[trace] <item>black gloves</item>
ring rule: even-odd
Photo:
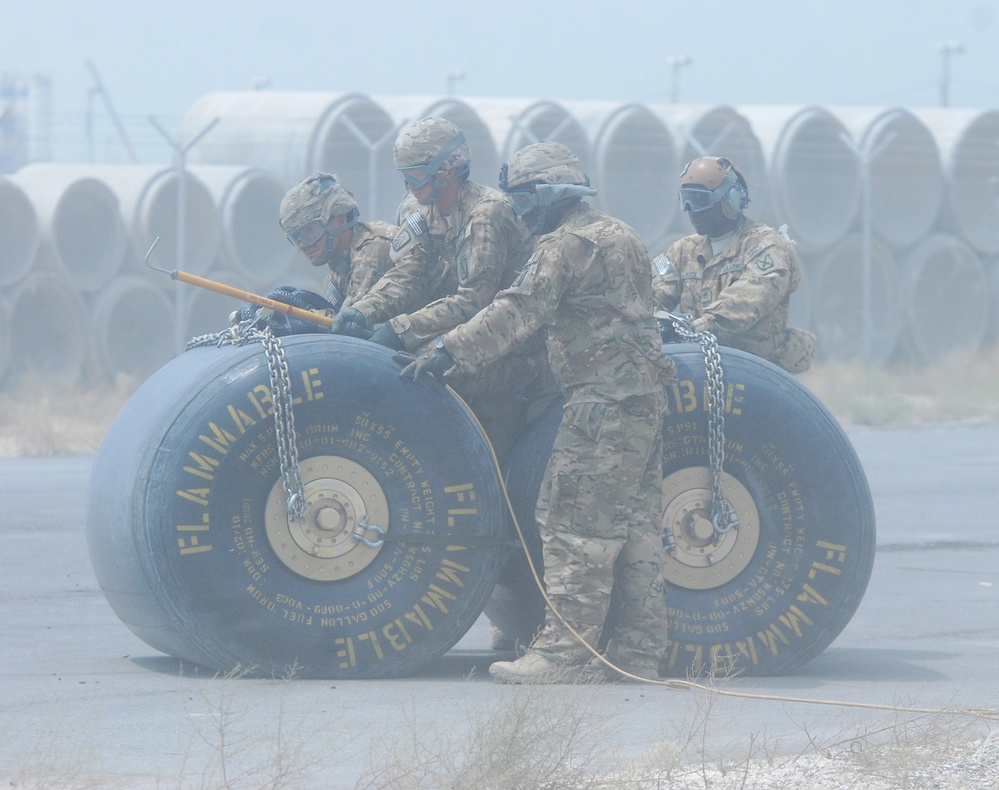
[[[369,339],[373,332],[367,328],[365,316],[354,308],[347,308],[340,311],[333,319],[330,331],[335,334],[340,334],[365,339]]]
[[[415,381],[420,381],[421,376],[428,375],[442,382],[444,373],[454,365],[454,360],[444,348],[439,348],[415,358],[408,354],[395,354],[392,359],[407,366],[400,373],[400,378],[411,378]]]
[[[386,322],[375,325],[372,330],[369,339],[374,342],[396,351],[401,351],[405,349],[403,342],[396,333],[390,323]]]

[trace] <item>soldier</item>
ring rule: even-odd
[[[291,243],[298,248],[315,267],[328,266],[324,281],[324,295],[335,311],[348,307],[366,294],[383,274],[392,266],[391,243],[399,228],[381,221],[360,222],[358,206],[353,196],[334,175],[317,172],[294,186],[282,200],[279,210],[280,225]]]
[[[544,577],[552,607],[547,607],[544,627],[524,657],[492,664],[489,671],[499,682],[542,683],[615,677],[579,638],[595,649],[605,643],[605,659],[632,675],[655,680],[666,647],[667,627],[659,522],[664,384],[675,380],[675,364],[661,353],[661,341],[653,311],[650,256],[635,231],[620,221],[590,207],[581,198],[596,194],[577,158],[564,145],[544,141],[519,150],[501,172],[500,185],[510,196],[515,213],[538,239],[534,252],[514,283],[474,317],[436,340],[435,349],[409,364],[401,374],[416,379],[428,373],[436,377],[473,373],[539,335],[545,338],[552,371],[567,401],[537,504],[537,522],[543,545]],[[615,615],[608,621],[612,591],[615,597]]]
[[[655,258],[653,287],[658,308],[692,315],[694,331],[711,331],[720,343],[758,355],[794,374],[809,369],[815,348],[815,335],[787,325],[791,293],[797,289],[801,274],[797,255],[785,227],[778,231],[745,216],[744,211],[749,202],[748,186],[742,174],[727,158],[701,157],[689,162],[680,177],[679,199],[696,232],[675,242],[664,255]]]
[[[365,337],[393,349],[418,352],[428,347],[438,336],[471,318],[491,301],[497,292],[511,283],[530,255],[534,240],[515,217],[508,198],[499,191],[468,180],[471,155],[463,134],[450,120],[427,117],[403,128],[394,145],[394,161],[410,193],[400,211],[402,229],[393,243],[396,265],[365,298],[355,302],[334,319],[333,332]],[[503,359],[472,377],[455,377],[452,384],[477,414],[502,460],[514,440],[530,390],[539,383],[538,347]]]

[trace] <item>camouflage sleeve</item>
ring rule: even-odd
[[[446,348],[455,360],[456,367],[460,372],[473,373],[488,364],[506,355],[525,342],[552,321],[571,276],[571,266],[567,264],[568,257],[551,246],[539,245],[512,285],[496,295],[495,299],[470,320],[447,333],[443,339]]]
[[[373,227],[368,235],[352,253],[349,288],[343,307],[349,307],[361,300],[370,292],[376,283],[393,266],[390,255],[392,235],[386,231],[392,227],[387,225],[383,228]]]
[[[779,304],[790,291],[792,267],[789,254],[779,243],[773,243],[753,252],[738,278],[720,292],[718,298],[703,308],[700,315],[692,324],[696,332],[705,329],[718,333],[723,340],[725,335],[741,333],[753,327]]]
[[[431,296],[431,290],[440,279],[440,270],[443,265],[438,256],[419,243],[406,253],[377,280],[363,298],[350,305],[364,316],[369,326],[417,309],[426,303]]]
[[[652,275],[652,285],[654,304],[656,309],[667,311],[673,311],[679,303],[680,293],[680,282],[678,274],[667,253],[656,257],[653,262]]]
[[[412,331],[411,340],[418,344],[433,338],[468,320],[488,304],[504,284],[504,275],[511,252],[508,235],[485,217],[473,218],[457,251],[455,266],[458,283],[456,291],[431,303],[408,316]]]

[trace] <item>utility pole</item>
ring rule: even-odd
[[[454,95],[455,91],[455,86],[457,82],[465,79],[467,75],[465,71],[460,70],[446,73],[447,95]]]
[[[949,41],[937,45],[936,50],[942,57],[940,88],[940,107],[949,107],[950,60],[953,55],[964,53],[964,45],[953,41]]]
[[[101,98],[117,131],[130,163],[136,163],[136,156],[123,125],[105,88],[95,65],[91,60],[87,60],[85,64],[90,72],[94,83],[93,87],[88,91],[88,104],[87,133],[89,137],[89,142],[91,162],[93,158],[93,145],[90,112],[90,97],[97,94]]]
[[[214,118],[186,143],[182,145],[171,136],[153,116],[148,116],[150,122],[174,150],[178,177],[177,188],[177,201],[176,248],[175,253],[177,271],[184,271],[184,250],[186,239],[186,204],[187,152],[197,143],[219,122],[220,118]],[[177,289],[175,299],[176,328],[175,341],[177,353],[183,352],[185,345],[183,322],[185,309],[185,289]]]
[[[666,63],[671,71],[671,103],[677,103],[679,91],[678,88],[680,71],[685,67],[691,65],[693,59],[688,55],[681,55],[679,56],[667,56]]]

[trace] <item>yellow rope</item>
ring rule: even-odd
[[[761,694],[725,690],[688,680],[673,679],[653,680],[629,673],[614,664],[587,642],[560,613],[548,596],[544,583],[536,568],[503,478],[503,472],[490,440],[477,417],[465,401],[451,386],[447,387],[478,426],[488,446],[507,507],[513,521],[517,535],[535,583],[549,609],[589,653],[610,669],[628,679],[652,685],[680,689],[696,689],[720,696],[745,699],[816,705],[930,715],[965,715],[990,720],[999,720],[999,709],[982,708],[936,709],[850,701],[839,701],[814,698]]]

